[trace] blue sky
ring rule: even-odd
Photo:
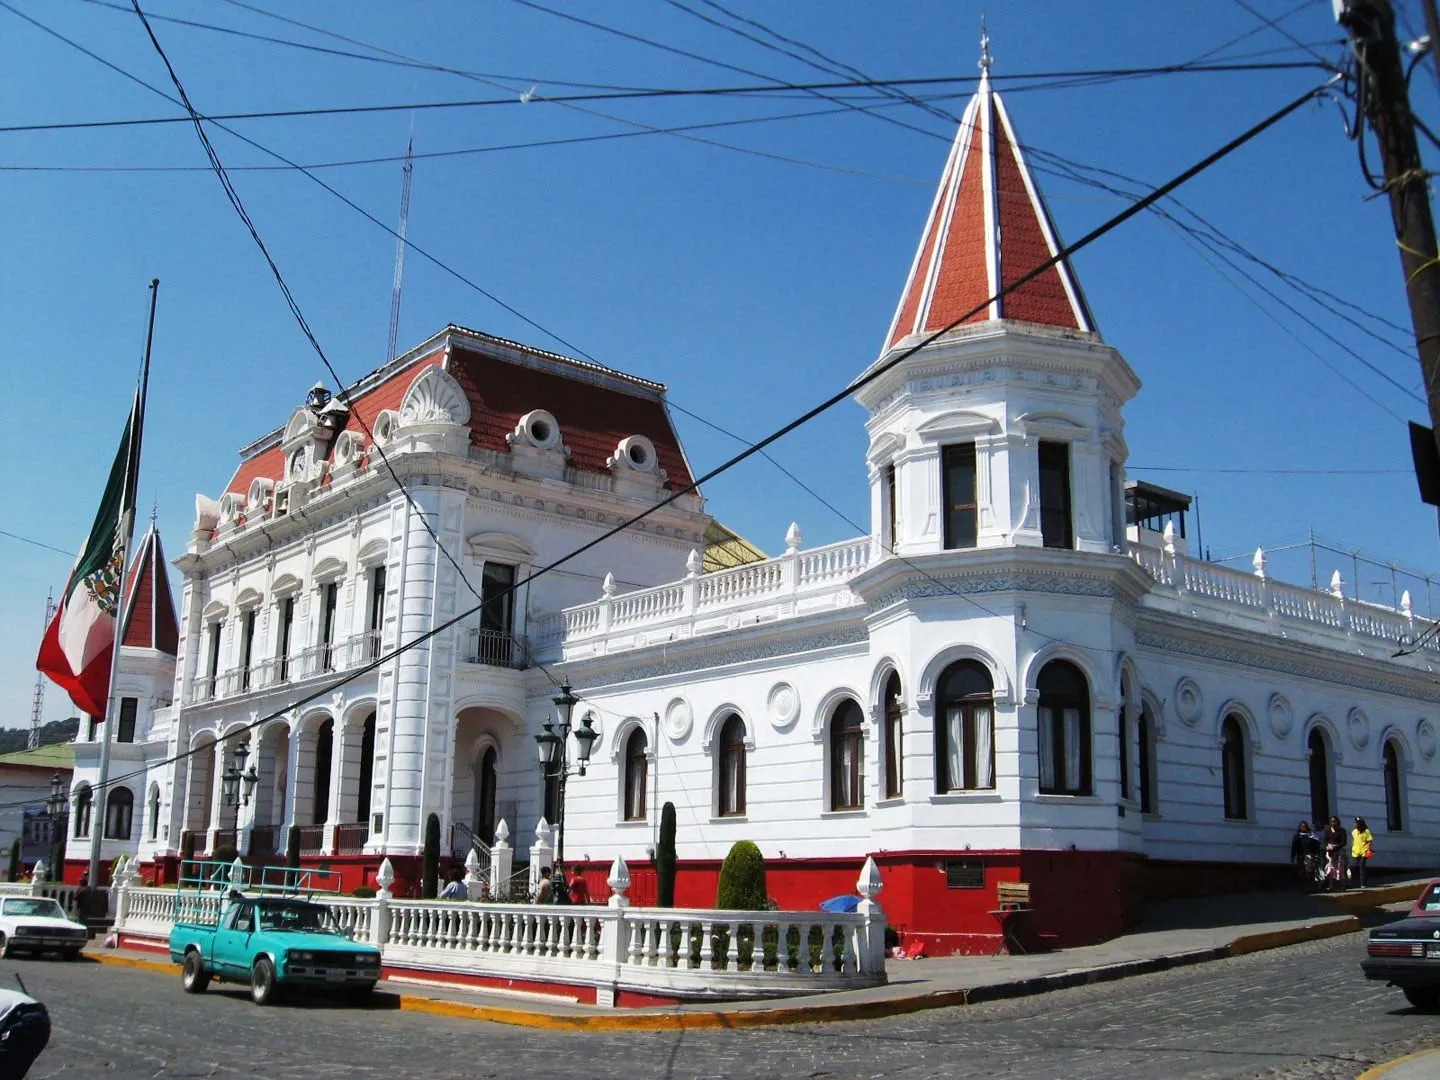
[[[882,110],[920,132],[806,95],[599,102],[585,107],[658,128],[830,110],[830,115],[715,128],[695,133],[753,153],[664,134],[417,160],[409,236],[451,267],[600,362],[669,384],[674,403],[754,439],[838,389],[874,358],[899,296],[954,126],[913,106]],[[82,542],[119,434],[143,343],[147,281],[162,279],[143,481],[172,556],[184,549],[196,491],[218,496],[245,444],[281,423],[323,372],[185,124],[0,134],[0,310],[7,409],[0,450],[10,469],[0,528],[70,552]],[[1074,260],[1103,335],[1123,352],[1145,385],[1126,413],[1132,465],[1195,471],[1131,473],[1200,496],[1204,542],[1217,557],[1318,536],[1420,569],[1435,567],[1436,517],[1416,496],[1403,418],[1424,420],[1424,408],[1227,268],[1236,288],[1174,227],[1145,214]],[[625,132],[626,124],[538,99],[588,84],[714,88],[832,78],[658,0],[549,0],[549,5],[694,54],[682,57],[508,0],[416,4],[254,1],[269,10],[474,77],[351,59],[158,20],[153,24],[197,108],[208,113],[506,98],[507,106],[235,122],[237,130],[300,163],[401,155],[412,127],[419,154]],[[1311,105],[1184,188],[1181,199],[1252,253],[1403,328],[1409,324],[1386,206],[1370,196],[1335,104]],[[1181,75],[1005,93],[1021,141],[1066,158],[1161,183],[1320,79],[1314,70]],[[384,361],[395,240],[295,171],[242,171],[274,160],[215,130],[215,147],[333,364],[348,382]],[[1301,61],[1310,55],[1234,0],[1078,4],[1068,0],[1012,0],[988,5],[995,75],[1183,63],[1243,35],[1217,57]],[[981,4],[968,1],[725,0],[724,6],[877,78],[975,76]],[[0,8],[0,126],[177,115],[175,106]],[[61,588],[72,558],[0,535],[0,727],[27,724],[46,588]],[[809,546],[854,535],[856,528],[760,460],[708,485],[711,511],[766,550],[781,550],[787,524],[798,520]],[[862,410],[848,402],[783,441],[773,453],[850,520],[866,521]],[[453,322],[565,352],[571,350],[412,252],[407,259],[401,348]],[[167,76],[134,15],[85,0],[6,1],[138,77],[168,90]],[[1263,284],[1406,388],[1420,383],[1406,335],[1356,315],[1399,347],[1383,345],[1248,263]],[[224,0],[154,0],[146,11],[334,49],[374,53]],[[1111,194],[1044,173],[1038,177],[1064,237],[1077,238],[1123,206]],[[398,215],[400,164],[392,162],[321,170],[326,181],[388,224]],[[1245,0],[1326,58],[1341,56],[1328,1]],[[737,445],[681,414],[676,419],[698,471],[727,457]],[[1437,84],[1428,66],[1415,75],[1416,108],[1434,114]],[[1389,573],[1361,569],[1362,595],[1390,602]],[[957,116],[974,84],[925,88]],[[1308,551],[1277,556],[1271,568],[1308,581]],[[1322,476],[1223,471],[1307,468],[1381,471]],[[37,171],[39,167],[189,167],[195,171]],[[1321,552],[1317,571],[1352,576],[1349,559]],[[50,687],[46,718],[69,715],[68,699]],[[1421,24],[1418,1],[1401,0],[1402,27]],[[726,22],[705,0],[683,5]]]

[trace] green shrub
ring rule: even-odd
[[[376,897],[377,891],[375,887],[366,885],[362,885],[355,888],[351,895],[357,898],[366,899]]]
[[[438,884],[440,841],[440,822],[438,816],[432,813],[427,817],[424,838],[424,845],[421,894],[422,899],[435,899],[438,894]]]
[[[758,847],[751,841],[740,841],[733,845],[721,868],[715,905],[717,909],[751,911],[767,909],[768,896],[764,859]]]
[[[657,905],[661,907],[674,907],[676,868],[676,814],[674,804],[666,801],[662,809],[658,846],[656,854],[657,882]]]

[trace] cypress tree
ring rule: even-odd
[[[432,813],[427,817],[425,830],[422,872],[422,899],[435,899],[438,894],[438,882],[440,839],[440,822],[438,816]]]
[[[676,858],[676,812],[673,803],[667,801],[663,806],[662,811],[658,846],[656,856],[658,891],[657,904],[662,907],[673,907],[675,902]]]

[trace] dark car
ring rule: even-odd
[[[1401,989],[1412,1007],[1430,1011],[1440,1008],[1440,879],[1428,884],[1405,918],[1370,931],[1366,956],[1361,965],[1367,978],[1382,980]]]

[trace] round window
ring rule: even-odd
[[[530,435],[535,442],[541,444],[547,443],[551,436],[551,429],[548,423],[540,419],[536,419],[530,423]]]
[[[648,459],[648,455],[646,449],[642,444],[636,443],[632,443],[628,450],[628,454],[632,463],[637,466],[642,466],[646,464]]]

